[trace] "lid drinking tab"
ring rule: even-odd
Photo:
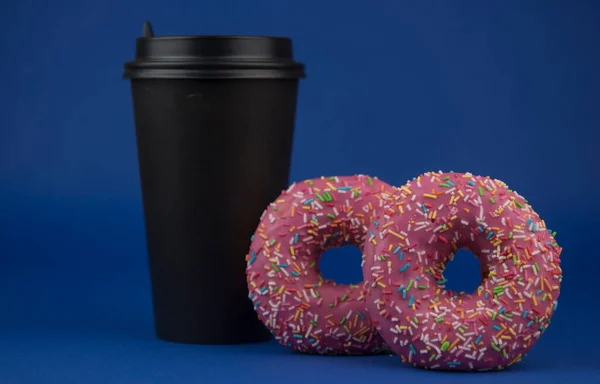
[[[148,38],[153,37],[154,35],[150,22],[146,21],[144,22],[143,31],[143,37]]]

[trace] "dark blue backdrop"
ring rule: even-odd
[[[597,1],[437,1],[246,1],[242,0],[168,1],[77,1],[5,0],[0,7],[0,383],[104,383],[247,382],[263,372],[267,380],[349,382],[371,380],[504,380],[600,382],[596,361],[598,339],[594,316],[600,313],[597,305],[599,198],[600,57],[598,48],[600,5]],[[549,330],[524,363],[505,373],[485,376],[445,375],[412,370],[390,357],[356,359],[297,356],[275,345],[208,348],[167,344],[154,340],[129,85],[121,79],[122,63],[133,57],[135,40],[146,18],[152,21],[158,34],[245,34],[288,35],[294,39],[296,57],[308,65],[308,78],[301,83],[291,179],[295,180],[331,174],[367,173],[397,185],[426,170],[469,171],[502,179],[526,197],[557,233],[563,252],[564,279],[561,306]],[[349,262],[347,270],[334,270],[326,265],[328,272],[341,279],[356,280],[359,268]],[[453,280],[473,280],[474,267],[468,263],[453,271]],[[344,250],[329,259],[358,258]]]

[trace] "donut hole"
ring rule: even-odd
[[[446,290],[457,293],[466,293],[470,294],[475,293],[480,284],[487,274],[487,268],[483,267],[476,255],[469,250],[461,248],[455,253],[449,256],[443,274],[444,283]]]
[[[351,245],[344,245],[344,246],[328,249],[323,253],[319,262],[319,270],[324,280],[333,280],[338,284],[355,284],[360,283],[363,279],[361,264],[362,258],[362,253],[358,247]]]

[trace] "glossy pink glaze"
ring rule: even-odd
[[[403,361],[418,367],[449,370],[479,370],[500,369],[519,361],[532,347],[547,327],[556,308],[562,276],[559,256],[561,251],[545,224],[526,201],[500,181],[470,174],[432,172],[422,175],[398,189],[396,195],[390,197],[390,207],[373,230],[374,236],[364,255],[363,272],[370,287],[367,304],[371,317],[377,321],[380,333],[393,352],[401,356]],[[472,294],[446,291],[443,270],[458,248],[468,248],[481,260],[484,279],[480,287]]]
[[[377,179],[362,175],[314,179],[294,184],[280,195],[264,212],[247,256],[247,280],[251,299],[260,318],[280,343],[302,352],[322,354],[369,354],[389,351],[375,330],[366,310],[364,284],[344,285],[324,280],[319,272],[318,261],[324,250],[345,245],[355,245],[361,249],[366,236],[377,214],[383,211],[392,187]]]

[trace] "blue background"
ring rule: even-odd
[[[600,2],[590,1],[293,1],[206,0],[202,1],[81,1],[4,0],[0,12],[0,383],[189,383],[248,382],[264,375],[263,382],[364,382],[368,380],[488,382],[599,382],[597,307],[599,202],[600,55],[598,50]],[[151,20],[157,34],[248,34],[287,35],[294,39],[296,57],[307,64],[308,78],[301,83],[291,179],[296,180],[324,175],[367,173],[397,185],[426,170],[469,171],[502,179],[527,198],[557,234],[563,251],[564,279],[559,309],[551,327],[522,364],[500,374],[466,375],[415,371],[391,357],[341,358],[298,356],[273,343],[234,347],[205,347],[168,344],[154,339],[129,83],[121,80],[123,62],[133,58],[135,41],[145,19]],[[360,280],[357,252],[345,249],[324,258],[325,273],[342,280]],[[460,257],[453,263],[451,283],[477,280],[477,266]]]

